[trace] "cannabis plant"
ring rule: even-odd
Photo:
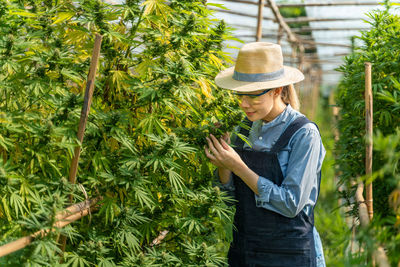
[[[345,64],[338,69],[345,75],[339,86],[336,99],[341,110],[340,114],[341,118],[339,122],[340,139],[337,144],[338,158],[337,162],[341,176],[342,182],[346,184],[349,189],[346,193],[349,201],[347,205],[358,206],[353,204],[350,197],[354,195],[354,189],[351,185],[351,181],[356,181],[356,177],[365,177],[365,135],[364,70],[364,62],[372,62],[372,86],[374,101],[374,111],[373,118],[375,131],[379,131],[381,136],[378,143],[392,135],[397,136],[396,126],[400,124],[400,101],[399,97],[400,91],[400,76],[397,71],[400,66],[400,57],[398,52],[400,48],[399,36],[400,32],[400,16],[389,14],[389,11],[377,11],[369,14],[371,30],[362,32],[360,39],[364,45],[356,48],[355,52],[345,58]],[[399,177],[397,172],[388,172],[387,169],[397,170],[398,162],[390,161],[391,167],[387,167],[389,157],[399,149],[395,144],[390,153],[379,148],[374,154],[373,161],[374,177],[381,177],[373,182],[374,198],[374,212],[373,231],[376,231],[378,237],[383,243],[387,243],[386,247],[393,263],[399,260],[395,253],[398,249],[399,243],[399,234],[397,226],[399,222],[399,213],[397,206],[391,206],[389,201],[392,196],[398,195]],[[359,238],[372,249],[373,242],[368,238],[371,234],[365,233]],[[391,241],[385,240],[384,236],[392,236]]]
[[[99,0],[17,1],[0,2],[0,140],[1,156],[0,165],[1,201],[0,205],[1,245],[41,229],[51,229],[57,213],[70,204],[68,196],[73,195],[73,203],[101,196],[97,210],[81,220],[35,241],[25,249],[0,259],[1,266],[32,265],[103,266],[225,266],[225,254],[228,247],[232,210],[224,203],[230,199],[215,186],[212,167],[203,153],[204,138],[210,133],[220,134],[233,129],[243,118],[230,94],[216,89],[212,78],[232,60],[222,51],[223,41],[230,38],[229,30],[224,23],[210,18],[211,12],[203,1],[126,0],[124,4],[108,4]],[[76,134],[95,32],[104,36],[91,109],[83,143],[77,141]],[[67,181],[73,150],[78,145],[82,149],[76,185]],[[60,234],[68,237],[65,251],[58,244]],[[160,242],[153,242],[162,232],[165,238]]]

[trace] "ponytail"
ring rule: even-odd
[[[299,110],[300,106],[300,103],[295,89],[293,84],[289,84],[291,85],[284,86],[282,90],[281,96],[284,103],[286,104],[290,104],[293,109],[298,110]]]

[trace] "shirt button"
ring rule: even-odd
[[[257,139],[262,140],[262,137],[261,136]]]

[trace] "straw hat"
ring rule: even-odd
[[[236,65],[222,71],[216,76],[215,81],[217,85],[222,88],[242,92],[248,92],[279,87],[295,83],[303,80],[304,76],[302,72],[295,68],[283,65],[283,58],[280,45],[266,42],[252,42],[244,45],[240,50],[236,61]]]

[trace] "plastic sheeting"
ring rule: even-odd
[[[355,30],[346,30],[353,28],[367,28],[371,25],[362,20],[368,20],[367,13],[377,9],[384,10],[383,4],[376,5],[377,0],[332,0],[328,1],[320,0],[276,0],[276,4],[297,3],[303,3],[307,4],[318,3],[341,3],[345,2],[350,3],[363,3],[370,2],[374,5],[350,5],[328,6],[311,6],[305,7],[307,17],[318,19],[326,18],[331,19],[335,18],[348,19],[351,20],[327,21],[309,22],[309,26],[315,29],[311,35],[311,40],[317,43],[339,44],[351,46],[351,42],[352,36],[359,36],[361,31]],[[212,4],[221,4],[230,11],[244,14],[240,15],[222,12],[220,8],[210,5],[209,8],[217,10],[214,15],[215,19],[222,19],[233,29],[232,34],[242,40],[243,42],[231,40],[226,41],[226,51],[230,53],[235,59],[239,48],[245,43],[255,41],[258,9],[258,0],[247,0],[255,4],[249,4],[223,0],[208,0],[207,3]],[[351,52],[351,48],[347,47],[320,45],[316,45],[317,53],[312,55],[308,54],[305,57],[312,56],[320,62],[312,64],[319,64],[318,68],[322,69],[322,82],[321,86],[326,95],[340,80],[341,74],[334,70],[343,63],[343,56]],[[263,19],[262,28],[263,35],[267,35],[260,41],[277,42],[278,24],[273,22],[274,16],[269,7],[263,8],[263,17],[268,19]],[[285,57],[285,65],[289,65],[296,66],[297,63],[291,57],[291,47],[284,36],[281,40],[282,49]],[[124,0],[103,0],[114,4],[124,3]],[[317,30],[322,28],[333,28],[342,30]],[[399,9],[392,8],[391,11],[400,14]]]
[[[303,3],[307,4],[314,3],[352,3],[356,2],[361,3],[371,2],[374,5],[351,5],[329,6],[313,6],[305,7],[307,17],[318,19],[326,18],[331,19],[339,18],[348,20],[309,22],[309,27],[317,29],[311,32],[312,40],[318,43],[339,44],[351,46],[351,42],[352,36],[360,36],[360,30],[346,30],[354,28],[369,28],[370,25],[362,20],[368,20],[367,13],[377,9],[383,10],[385,6],[374,4],[378,1],[364,0],[360,1],[354,0],[325,1],[319,0],[295,0],[293,1],[276,1],[277,4],[292,3]],[[250,42],[255,41],[257,19],[253,16],[257,16],[258,10],[258,5],[238,3],[221,0],[209,0],[208,3],[213,3],[222,4],[231,11],[252,15],[253,17],[244,16],[231,14],[217,11],[215,15],[216,18],[225,20],[228,25],[235,28],[233,34],[245,42]],[[351,52],[351,48],[347,47],[320,45],[316,45],[317,53],[312,55],[309,54],[305,56],[315,56],[320,62],[318,67],[322,70],[322,82],[321,86],[326,95],[331,89],[335,87],[340,80],[341,74],[334,70],[343,63],[343,56]],[[262,28],[264,35],[273,34],[270,36],[262,38],[262,41],[277,42],[277,37],[278,25],[272,21],[264,19]],[[286,65],[292,65],[290,56],[291,52],[291,48],[288,42],[283,39],[281,43],[284,52]],[[234,58],[237,54],[237,50],[228,47],[232,46],[240,47],[242,44],[235,41],[227,41],[227,51],[231,52]],[[273,14],[269,8],[265,7],[263,11],[263,17],[274,18]],[[334,28],[339,30],[320,30],[323,28]],[[259,2],[257,0],[253,0],[254,4]],[[399,13],[394,8],[392,12]]]

